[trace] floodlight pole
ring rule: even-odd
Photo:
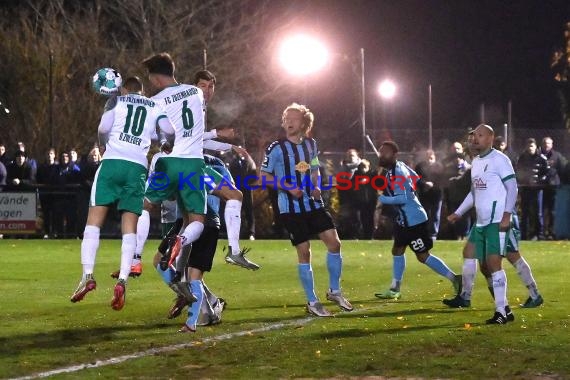
[[[506,128],[504,137],[508,147],[512,146],[511,145],[509,141],[509,138],[513,130],[512,121],[512,99],[508,101],[507,109],[508,117],[507,122],[508,128]],[[509,128],[511,132],[510,134],[509,132]]]
[[[428,86],[428,125],[429,137],[428,135],[429,149],[433,149],[433,138],[432,111],[432,87],[430,83]]]
[[[360,48],[361,72],[361,117],[362,139],[362,149],[361,153],[364,158],[366,150],[366,136],[365,105],[365,82],[364,59],[364,48]]]
[[[206,70],[207,70],[207,49],[203,49],[203,69]]]
[[[48,120],[50,135],[50,148],[54,147],[55,139],[54,133],[53,112],[53,105],[54,107],[53,100],[53,52],[54,51],[50,50],[49,55],[49,62],[48,85]]]

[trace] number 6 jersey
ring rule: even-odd
[[[194,86],[185,84],[177,84],[165,88],[151,98],[162,105],[175,128],[175,140],[173,149],[169,156],[171,157],[192,158],[203,158],[203,136],[205,127],[204,122],[204,99],[202,90]]]

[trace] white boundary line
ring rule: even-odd
[[[25,380],[43,378],[58,374],[75,372],[91,368],[95,368],[122,363],[128,360],[135,359],[168,352],[176,351],[181,349],[190,348],[205,343],[215,342],[227,340],[237,337],[279,329],[291,326],[301,326],[315,319],[315,317],[308,317],[301,319],[295,320],[291,322],[283,322],[271,324],[260,328],[249,330],[234,332],[206,338],[196,341],[157,348],[154,348],[126,355],[119,356],[104,360],[99,360],[94,363],[82,364],[71,366],[11,379],[12,380]]]

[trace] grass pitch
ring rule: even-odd
[[[165,319],[174,295],[149,265],[156,241],[148,242],[143,276],[129,281],[126,307],[118,313],[110,308],[114,283],[109,273],[118,268],[120,245],[118,240],[102,240],[95,270],[98,288],[77,305],[68,301],[80,278],[80,240],[0,240],[0,378],[31,376],[54,370],[192,342],[190,347],[130,359],[120,363],[91,368],[78,367],[73,372],[56,374],[52,378],[221,378],[331,378],[375,376],[429,378],[570,378],[570,301],[568,297],[568,242],[524,242],[521,249],[531,266],[545,300],[544,306],[536,309],[521,309],[517,306],[527,298],[527,292],[512,267],[506,262],[509,299],[517,320],[505,326],[486,326],[483,321],[493,314],[494,307],[482,275],[478,275],[471,309],[450,310],[441,303],[442,298],[452,296],[451,284],[417,261],[409,251],[401,301],[385,301],[374,299],[373,292],[387,288],[391,278],[390,241],[343,241],[343,289],[357,309],[351,313],[337,313],[335,318],[305,320],[304,297],[297,275],[295,251],[288,241],[254,241],[250,258],[263,266],[261,270],[253,272],[225,264],[220,250],[206,282],[213,291],[229,302],[221,325],[199,329],[194,335],[176,333],[184,321],[185,313],[176,320]],[[328,283],[323,245],[315,240],[313,264],[317,292],[323,302]],[[445,260],[456,272],[460,272],[462,243],[437,241],[433,253]],[[244,333],[279,324],[287,324],[276,330]],[[336,312],[337,308],[325,301],[328,307]]]

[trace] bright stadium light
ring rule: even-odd
[[[378,88],[379,93],[382,98],[388,100],[394,97],[396,92],[396,88],[395,84],[391,81],[387,79],[381,82]]]
[[[297,74],[306,75],[317,71],[324,67],[328,60],[328,53],[326,48],[318,41],[306,35],[297,35],[284,41],[281,47],[279,56],[282,64],[286,70],[293,74]]]

